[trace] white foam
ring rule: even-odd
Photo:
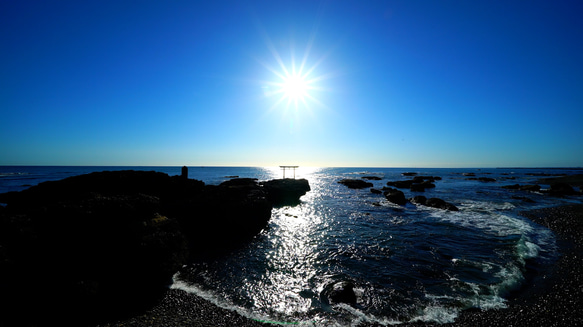
[[[348,312],[356,318],[351,322],[349,326],[357,326],[363,323],[372,323],[379,324],[384,326],[397,325],[402,323],[401,321],[385,318],[377,317],[373,315],[367,314],[347,304],[341,304],[334,305],[335,308],[339,308],[344,310]]]
[[[425,307],[419,315],[411,320],[411,322],[415,322],[419,321],[426,322],[435,322],[441,324],[448,323],[452,323],[457,317],[459,313],[459,309],[455,308],[439,306],[430,305],[430,306]]]
[[[179,274],[181,273],[176,273],[173,277],[173,282],[170,288],[173,289],[178,289],[189,293],[194,294],[219,307],[227,310],[234,311],[240,315],[250,319],[255,320],[269,321],[269,318],[265,317],[259,317],[252,314],[248,311],[243,308],[230,304],[225,301],[221,299],[215,294],[209,291],[204,290],[195,285],[189,284],[179,279]]]

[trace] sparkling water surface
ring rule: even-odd
[[[407,321],[451,322],[463,308],[493,309],[505,307],[508,295],[528,281],[529,271],[543,269],[555,261],[558,255],[553,232],[517,214],[523,210],[579,201],[575,198],[552,198],[542,194],[509,191],[500,187],[504,185],[532,183],[541,178],[530,173],[574,173],[570,171],[535,169],[422,169],[400,168],[310,168],[300,167],[296,173],[297,178],[307,178],[312,190],[302,197],[299,205],[274,208],[269,226],[241,249],[213,261],[192,263],[175,275],[173,287],[195,293],[223,307],[229,308],[254,319],[309,325],[352,326],[368,322],[389,325]],[[409,204],[402,206],[391,204],[381,195],[371,193],[369,189],[355,190],[337,183],[340,179],[378,176],[383,180],[371,181],[378,190],[388,181],[411,179],[400,174],[404,172],[415,172],[421,175],[440,176],[435,188],[420,192],[404,191],[407,198],[417,195],[441,198],[455,205],[461,210],[454,212]],[[0,167],[0,192],[22,189],[44,180],[53,180],[92,171],[128,169],[155,170],[174,175],[180,174],[180,167]],[[234,176],[256,178],[264,180],[282,177],[279,168],[189,167],[189,177],[202,180],[208,184],[218,184]],[[323,293],[326,288],[339,281],[350,281],[355,285],[356,305],[330,303]],[[463,173],[475,173],[477,177],[495,178],[496,182],[469,181]],[[536,202],[530,203],[511,195],[527,197]]]

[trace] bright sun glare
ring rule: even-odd
[[[328,76],[315,74],[315,70],[324,59],[325,55],[314,63],[309,57],[312,46],[313,38],[308,44],[300,61],[296,61],[296,54],[292,48],[291,56],[285,64],[280,54],[275,48],[267,36],[266,43],[278,65],[274,66],[262,61],[259,62],[271,72],[275,75],[276,79],[272,81],[264,81],[263,88],[266,97],[275,97],[276,101],[270,109],[278,108],[283,104],[286,110],[293,108],[297,110],[301,107],[310,111],[313,104],[320,106],[325,107],[316,97],[316,92],[323,91],[322,87],[317,84],[321,81],[330,77]]]
[[[297,101],[302,99],[308,95],[309,86],[307,81],[303,77],[296,74],[292,74],[291,76],[286,76],[286,77],[281,84],[281,87],[285,97],[291,100]]]

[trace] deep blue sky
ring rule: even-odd
[[[292,164],[307,166],[460,167],[521,166],[583,166],[583,2],[579,1],[198,1],[19,1],[0,1],[0,165],[229,165],[262,166]],[[304,101],[289,102],[276,92],[284,69],[300,71],[301,63],[311,86]]]

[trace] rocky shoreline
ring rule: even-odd
[[[187,174],[172,177],[160,172],[127,170],[99,172],[71,177],[58,181],[41,183],[23,191],[0,194],[0,202],[8,205],[0,207],[0,299],[3,312],[0,316],[0,326],[27,326],[50,325],[84,326],[131,316],[153,307],[166,294],[174,274],[190,260],[208,259],[227,252],[250,240],[268,225],[272,208],[280,205],[299,202],[299,198],[310,190],[307,180],[274,180],[261,183],[254,179],[233,179],[216,186],[186,178]]]
[[[226,221],[234,227],[225,235],[243,243],[264,227],[274,206],[297,203],[309,187],[307,182],[274,181],[259,183],[253,179],[235,179],[216,186],[208,186],[201,182],[154,172],[126,172],[96,173],[48,183],[17,194],[0,194],[0,202],[9,203],[7,207],[0,207],[0,295],[5,313],[0,318],[0,326],[40,326],[50,322],[61,325],[114,327],[129,326],[273,326],[273,324],[243,317],[234,311],[221,308],[202,298],[178,289],[168,289],[170,276],[189,258],[219,255],[236,245],[212,236]],[[484,311],[466,310],[452,324],[404,323],[399,326],[568,326],[583,325],[583,315],[580,310],[583,297],[583,205],[571,205],[523,212],[524,216],[555,231],[562,255],[556,264],[538,275],[528,277],[527,286],[511,296],[506,309]],[[127,251],[115,269],[104,269],[103,265],[117,255],[120,249]],[[130,232],[137,237],[126,241],[108,229]],[[86,232],[71,238],[70,223]],[[97,253],[104,250],[111,256],[93,262]],[[124,289],[125,293],[113,293],[112,289]],[[375,323],[361,326],[381,326]],[[85,225],[76,220],[83,218]],[[39,232],[41,227],[49,232]]]
[[[425,323],[403,323],[398,326],[505,326],[523,327],[538,326],[583,326],[583,314],[580,309],[583,304],[583,225],[583,205],[573,205],[523,212],[524,216],[551,229],[557,234],[562,254],[555,266],[550,268],[544,275],[532,276],[528,286],[516,294],[509,300],[507,309],[482,311],[478,310],[468,310],[461,313],[454,323],[445,324]],[[180,290],[169,290],[162,301],[145,313],[120,322],[99,325],[99,327],[148,326],[273,326],[273,324],[263,323],[243,317],[232,311],[220,308],[203,299]],[[363,324],[358,326],[375,327],[382,326],[377,324]]]

